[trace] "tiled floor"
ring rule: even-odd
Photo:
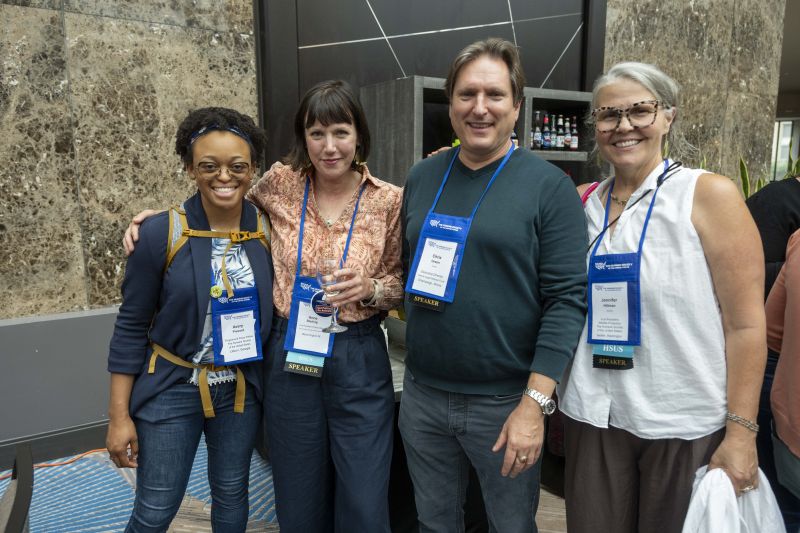
[[[537,516],[537,525],[540,533],[567,533],[564,504],[564,499],[542,490]],[[189,497],[183,503],[179,513],[172,525],[170,532],[178,533],[211,532],[208,515],[208,506]],[[280,531],[277,524],[269,524],[264,521],[255,521],[248,524],[247,533],[276,533]]]
[[[184,500],[178,513],[169,530],[170,533],[211,533],[210,514],[209,505],[205,502],[196,499],[188,495]],[[261,520],[251,520],[246,528],[247,533],[275,533],[279,532],[278,524],[270,523],[263,519]]]
[[[539,529],[539,533],[566,533],[567,530],[566,525],[565,508],[564,499],[558,496],[552,494],[543,489],[541,490],[536,522]]]
[[[135,480],[133,471],[116,469],[104,453],[95,453],[82,458],[69,465],[36,469],[34,476],[34,491],[30,517],[30,529],[31,533],[108,532],[121,531],[126,524],[132,508]],[[201,442],[187,489],[187,494],[169,531],[177,533],[211,532],[210,521],[210,490],[207,483],[205,467],[206,461],[205,446]],[[254,453],[251,470],[250,497],[250,521],[247,531],[254,533],[275,533],[279,531],[276,521],[272,483],[271,466]],[[565,511],[563,499],[542,490],[537,520],[540,533],[566,533]],[[0,480],[0,495],[9,487],[10,479]]]
[[[31,533],[116,532],[123,530],[132,510],[134,496],[135,472],[128,469],[117,469],[109,460],[106,452],[89,454],[70,464],[48,468],[37,468],[34,472],[33,498],[29,516]],[[187,488],[187,495],[170,531],[211,531],[208,524],[210,495],[206,471],[207,457],[205,443],[200,443]],[[262,532],[278,531],[268,526],[275,522],[271,467],[255,452],[251,463],[250,486],[250,518],[252,527],[247,531]],[[0,480],[0,495],[10,483],[10,478]]]

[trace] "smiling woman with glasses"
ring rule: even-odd
[[[197,187],[197,193],[166,213],[158,214],[141,226],[139,248],[128,258],[122,290],[123,297],[110,346],[108,361],[111,383],[107,445],[111,460],[119,467],[136,468],[136,497],[127,532],[166,531],[183,500],[201,434],[205,436],[208,453],[208,477],[212,501],[211,522],[214,532],[243,532],[248,522],[248,487],[250,460],[262,414],[262,365],[273,313],[272,288],[272,262],[267,242],[269,230],[262,214],[244,198],[251,185],[256,160],[266,144],[265,133],[247,116],[226,108],[204,108],[193,111],[181,122],[176,134],[175,148],[187,175]]]
[[[612,176],[590,187],[581,186],[591,244],[588,250],[588,317],[576,353],[558,393],[565,418],[567,520],[570,532],[611,531],[623,533],[640,531],[681,532],[697,468],[704,465],[725,469],[738,495],[757,487],[756,413],[766,350],[763,299],[763,260],[757,230],[732,180],[701,169],[690,169],[663,154],[667,143],[673,156],[686,146],[675,126],[680,107],[678,83],[653,65],[621,62],[610,69],[594,86],[591,117],[599,155],[614,168]]]

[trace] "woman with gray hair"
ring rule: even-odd
[[[692,169],[662,155],[668,142],[671,154],[678,155],[685,145],[675,127],[679,101],[678,84],[653,65],[629,62],[615,65],[594,84],[591,118],[600,155],[613,169],[613,177],[581,189],[589,231],[588,264],[588,316],[577,351],[559,391],[565,424],[567,518],[570,532],[595,531],[681,531],[696,470],[702,465],[725,470],[739,495],[757,486],[756,417],[765,352],[765,322],[762,291],[764,275],[763,257],[757,229],[733,181],[701,169]]]

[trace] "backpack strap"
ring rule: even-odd
[[[257,228],[256,235],[258,235],[258,239],[268,252],[271,252],[271,225],[268,216],[263,212],[259,211],[257,219]]]
[[[169,218],[168,226],[169,232],[167,243],[167,251],[166,260],[164,268],[165,273],[177,253],[188,240],[188,235],[184,234],[184,229],[188,228],[188,224],[185,212],[184,205],[180,204],[171,207],[168,212]]]
[[[218,366],[209,363],[197,364],[183,359],[171,353],[156,343],[150,343],[153,349],[148,366],[148,373],[151,374],[155,373],[157,360],[160,357],[176,365],[187,368],[200,370],[199,375],[199,382],[198,386],[200,395],[205,418],[215,417],[215,413],[209,387],[208,378],[208,372],[212,371],[216,372],[231,367],[223,366]],[[234,409],[234,413],[243,413],[245,408],[246,386],[246,382],[242,370],[236,365],[236,383]]]
[[[257,228],[256,232],[244,231],[227,232],[204,230],[196,230],[189,227],[183,203],[179,206],[174,206],[169,209],[169,237],[167,243],[167,257],[164,271],[165,273],[177,253],[188,241],[190,237],[213,238],[223,238],[231,239],[223,253],[223,259],[221,267],[221,276],[229,298],[233,296],[233,290],[228,279],[224,257],[233,244],[257,238],[267,250],[271,252],[271,244],[270,235],[271,227],[268,217],[262,213],[257,212]],[[258,209],[251,205],[251,209]]]
[[[584,192],[581,196],[581,201],[584,207],[589,197],[597,188],[600,184],[600,182],[593,182]]]

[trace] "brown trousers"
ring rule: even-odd
[[[643,439],[621,429],[611,427],[603,429],[565,417],[565,445],[566,459],[565,492],[568,533],[680,533],[689,504],[696,470],[707,463],[724,436],[724,429],[696,440],[668,439]]]

